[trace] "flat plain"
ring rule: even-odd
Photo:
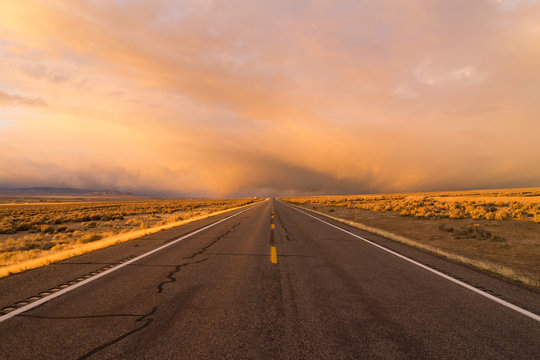
[[[6,198],[0,199],[0,277],[22,270],[51,262],[51,256],[56,256],[53,261],[79,254],[83,248],[89,251],[144,235],[160,229],[164,229],[180,225],[191,219],[204,217],[217,212],[251,203],[255,199],[178,200],[89,199],[68,197],[56,198]]]
[[[390,238],[475,267],[536,288],[540,288],[540,188],[466,191],[333,196],[286,197],[282,199],[306,208],[347,221]]]

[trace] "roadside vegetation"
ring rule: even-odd
[[[489,271],[540,289],[540,188],[528,188],[526,189],[508,189],[469,191],[364,195],[293,197],[283,198],[283,200],[332,216],[393,239]]]
[[[540,222],[540,188],[525,189],[488,190],[474,191],[417,193],[399,194],[354,195],[346,196],[324,196],[285,198],[283,199],[300,204],[312,204],[334,206],[342,206],[377,212],[393,212],[405,216],[411,216],[421,218],[479,219],[494,220],[501,220],[510,219]]]
[[[178,225],[190,219],[197,218],[228,209],[253,203],[256,199],[244,199],[200,200],[149,200],[139,201],[135,200],[58,202],[31,202],[24,204],[10,202],[0,203],[0,277],[5,276],[1,269],[16,269],[15,265],[61,253],[65,253],[83,247],[94,249],[112,244],[106,239],[114,239],[114,242],[123,241],[152,232],[153,229],[158,230]],[[99,243],[104,246],[88,246],[89,243]]]

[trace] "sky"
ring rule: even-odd
[[[540,0],[345,0],[272,0],[182,1],[160,0],[1,0],[0,11],[0,187],[55,186],[130,191],[139,194],[188,197],[223,197],[314,194],[352,194],[540,186]]]

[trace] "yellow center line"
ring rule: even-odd
[[[275,229],[275,224],[272,223],[271,226],[272,229]]]
[[[272,246],[271,249],[271,263],[276,264],[277,262],[277,252],[276,247]]]

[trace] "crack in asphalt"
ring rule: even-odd
[[[161,293],[163,290],[164,285],[171,283],[176,281],[176,279],[173,275],[180,271],[181,268],[187,266],[200,263],[205,261],[209,259],[207,258],[201,260],[193,262],[180,264],[176,266],[174,270],[167,274],[167,278],[168,280],[161,282],[157,287],[157,293]]]
[[[135,320],[137,322],[144,321],[143,325],[120,336],[110,341],[95,348],[78,358],[78,360],[82,360],[87,359],[98,352],[102,350],[121,341],[131,335],[137,332],[142,330],[151,324],[155,320],[151,318],[144,319],[152,315],[156,312],[157,308],[158,307],[154,307],[149,313],[141,315],[142,316]]]
[[[185,259],[190,259],[195,257],[205,252],[212,246],[215,244],[224,237],[230,233],[235,228],[241,224],[242,223],[237,223],[220,235],[214,240],[200,250],[196,252],[189,256],[185,257]]]
[[[283,222],[281,220],[280,216],[277,211],[275,211],[275,215],[276,215],[278,222],[279,220],[280,225],[283,230],[284,231],[286,240],[291,241],[292,241],[289,237],[289,233]]]
[[[106,348],[119,342],[133,334],[142,330],[151,324],[155,320],[152,318],[147,318],[156,312],[157,307],[154,307],[150,313],[143,315],[135,321],[137,322],[144,321],[143,325],[120,336],[104,344],[97,347],[77,359],[82,360],[87,359],[98,352]],[[163,289],[165,285],[176,281],[174,275],[180,271],[182,267],[188,266],[206,261],[208,258],[197,261],[176,265],[174,269],[167,274],[167,280],[158,284],[157,289],[157,293],[162,293]],[[217,238],[197,252],[185,258],[186,259],[190,259],[204,253],[212,246],[231,232],[236,227],[242,223],[237,223],[220,235]]]

